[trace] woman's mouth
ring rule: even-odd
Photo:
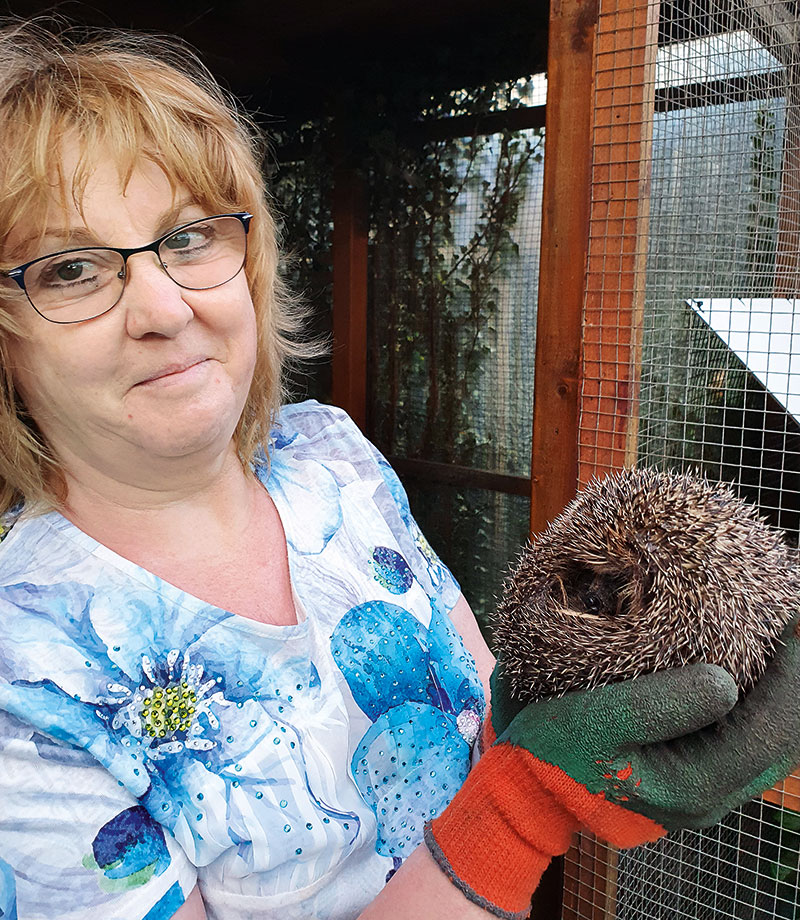
[[[202,375],[205,371],[210,359],[206,358],[199,358],[183,362],[169,364],[164,366],[137,383],[137,387],[150,387],[168,386],[185,383],[190,383]]]

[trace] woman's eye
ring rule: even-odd
[[[191,249],[203,244],[207,239],[207,235],[201,232],[199,228],[181,230],[165,240],[163,244],[166,248],[177,251]]]
[[[180,249],[188,247],[191,243],[191,238],[189,233],[184,231],[176,234],[170,237],[164,241],[164,245],[168,248],[173,249]]]
[[[80,279],[86,267],[86,262],[78,260],[75,260],[63,263],[57,267],[54,273],[57,279],[64,282],[72,282]]]
[[[26,283],[32,286],[39,285],[45,287],[65,289],[90,284],[96,284],[121,270],[123,264],[117,254],[100,251],[88,251],[58,256],[35,264],[26,277]]]
[[[42,265],[38,276],[42,283],[56,286],[72,284],[84,280],[93,272],[97,272],[97,265],[83,258],[73,259]]]

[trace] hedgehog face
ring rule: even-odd
[[[629,599],[624,595],[625,583],[622,573],[598,570],[579,562],[565,567],[563,573],[555,576],[554,599],[561,604],[564,615],[591,617],[609,620],[618,620],[629,615]]]
[[[514,695],[522,702],[697,661],[707,661],[727,668],[743,691],[759,677],[782,629],[791,618],[800,596],[798,570],[780,535],[759,519],[753,508],[738,500],[727,487],[713,486],[699,477],[646,470],[630,470],[589,485],[551,526],[524,551],[507,583],[494,622],[495,647],[504,662]]]

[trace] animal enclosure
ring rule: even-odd
[[[695,469],[729,484],[797,544],[800,531],[800,14],[793,0],[552,0],[546,68],[533,54],[527,68],[468,83],[407,73],[382,80],[380,98],[361,85],[348,99],[347,111],[306,123],[298,139],[275,143],[281,161],[274,186],[296,253],[296,280],[313,302],[320,329],[334,331],[333,363],[318,370],[308,391],[345,406],[399,470],[422,528],[481,614],[492,608],[507,563],[529,531],[540,532],[590,478],[637,463],[675,471]],[[708,831],[679,833],[656,845],[620,854],[584,836],[538,893],[535,920],[724,920],[769,920],[800,917],[800,781],[792,779]]]

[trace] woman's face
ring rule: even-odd
[[[248,393],[256,357],[256,330],[253,306],[244,271],[222,286],[204,291],[183,290],[166,275],[152,252],[135,254],[128,261],[126,286],[121,300],[109,313],[75,325],[57,325],[45,320],[22,298],[12,307],[26,334],[9,345],[15,383],[27,406],[67,473],[84,476],[94,473],[137,485],[166,460],[171,466],[182,458],[213,459],[228,450]],[[65,221],[62,206],[54,200],[41,249],[24,251],[21,261],[79,245],[107,245],[132,248],[151,242],[181,223],[210,215],[179,186],[173,191],[162,169],[144,158],[123,189],[116,166],[109,159],[91,175],[80,209],[73,207]],[[10,249],[40,228],[16,227],[9,241]],[[77,150],[65,148],[64,175],[71,178],[77,159]]]

